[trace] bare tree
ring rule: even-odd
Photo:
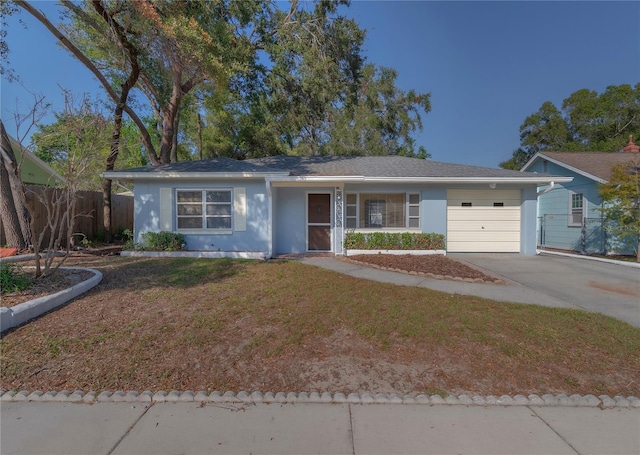
[[[65,164],[63,173],[64,183],[54,188],[36,187],[28,191],[40,202],[46,213],[46,226],[39,233],[33,232],[34,240],[34,252],[36,256],[36,277],[52,275],[65,262],[69,255],[77,219],[82,216],[90,216],[90,214],[78,213],[76,206],[83,176],[90,170],[90,164],[107,144],[97,138],[89,144],[84,139],[87,134],[86,130],[88,127],[80,110],[89,104],[84,100],[78,104],[82,107],[77,108],[73,97],[70,93],[65,91],[65,113],[68,120],[57,134],[61,135],[65,146]]]

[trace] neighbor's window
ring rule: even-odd
[[[581,226],[583,221],[584,213],[584,201],[582,193],[570,193],[570,201],[569,226]]]
[[[404,193],[347,193],[346,198],[346,228],[383,229],[412,228],[418,229],[420,225],[420,195]]]
[[[232,190],[178,190],[176,199],[177,205],[177,225],[178,229],[223,229],[227,230],[232,228]]]

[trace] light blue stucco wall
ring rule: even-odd
[[[225,180],[214,183],[205,181],[196,182],[188,181],[159,182],[155,181],[136,181],[134,215],[135,240],[139,241],[142,233],[150,231],[160,231],[160,189],[170,187],[175,195],[175,189],[208,189],[241,187],[246,190],[247,209],[246,213],[247,227],[246,231],[223,234],[186,234],[187,248],[191,250],[214,251],[262,251],[268,254],[303,253],[307,251],[307,241],[306,210],[308,193],[330,193],[334,202],[336,185],[305,187],[271,187],[271,225],[269,215],[269,195],[266,182],[262,180]],[[420,213],[420,232],[447,234],[447,186],[442,185],[390,184],[344,184],[344,195],[351,192],[396,192],[419,193],[421,198]],[[534,185],[530,185],[522,190],[521,223],[521,253],[527,255],[536,254],[536,189]],[[175,204],[171,204],[172,231],[176,229]],[[488,190],[486,185],[461,186],[457,188]],[[332,217],[332,227],[336,222]]]
[[[400,184],[349,184],[344,187],[345,194],[353,192],[379,193],[416,193],[420,194],[421,201],[420,208],[420,231],[426,233],[431,233],[446,234],[446,187],[432,185]]]
[[[300,254],[307,252],[307,230],[306,219],[307,193],[331,193],[333,202],[334,194],[334,186],[330,187],[277,187],[272,189],[272,192],[275,196],[277,203],[274,203],[274,250],[275,254]],[[332,213],[332,226],[336,225]]]
[[[141,234],[151,231],[156,232],[161,231],[160,194],[160,188],[170,188],[174,198],[176,189],[223,189],[244,188],[246,192],[246,230],[222,234],[209,232],[203,234],[185,233],[185,239],[188,250],[209,251],[253,251],[268,252],[271,244],[271,232],[268,220],[268,210],[266,184],[264,180],[245,180],[220,180],[216,182],[204,181],[168,181],[164,182],[150,181],[135,181],[134,220],[134,239],[138,242],[142,241]],[[175,203],[169,201],[171,213],[171,231],[178,232],[176,222]]]
[[[521,189],[521,240],[520,253],[524,255],[535,255],[537,247],[536,219],[537,213],[537,187],[532,185]]]

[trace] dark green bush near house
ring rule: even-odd
[[[356,232],[348,232],[345,236],[344,246],[347,250],[351,249],[374,250],[445,250],[445,237],[443,234],[429,233],[399,233],[377,232],[366,233]]]
[[[27,277],[20,274],[20,267],[10,264],[0,263],[0,290],[4,293],[9,293],[18,292],[28,288],[33,281]]]
[[[163,231],[158,232],[147,232],[142,234],[142,243],[136,245],[136,249],[151,251],[178,251],[183,249],[185,245],[184,235],[178,233]]]

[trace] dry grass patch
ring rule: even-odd
[[[202,390],[323,391],[401,393],[476,393],[480,394],[559,393],[640,395],[640,329],[599,314],[529,305],[500,303],[478,298],[441,293],[419,288],[396,286],[354,278],[291,261],[278,260],[266,262],[223,260],[118,258],[85,258],[83,265],[100,269],[105,276],[102,284],[70,304],[3,336],[0,388],[4,389],[51,390]]]

